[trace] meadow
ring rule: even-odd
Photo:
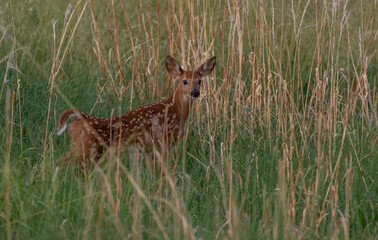
[[[172,0],[69,0],[0,0],[0,76],[1,80],[0,103],[0,239],[373,239],[377,237],[378,220],[377,83],[378,60],[377,53],[377,0],[270,0],[197,0],[180,1]],[[57,137],[56,131],[59,114],[66,109],[77,108],[98,117],[107,117],[120,114],[139,106],[168,98],[178,84],[165,70],[166,55],[172,55],[186,69],[193,69],[212,56],[217,56],[217,64],[211,76],[203,80],[200,98],[192,108],[183,139],[170,152],[169,157],[159,160],[161,172],[152,172],[146,167],[151,157],[146,155],[106,154],[96,166],[86,169],[74,164],[60,169],[58,163],[69,150],[70,141],[67,133]]]

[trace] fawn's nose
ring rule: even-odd
[[[191,96],[195,98],[198,98],[200,95],[200,91],[196,89],[195,89],[191,92]]]

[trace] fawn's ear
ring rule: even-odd
[[[167,71],[171,74],[176,77],[180,76],[184,71],[183,70],[175,59],[168,55],[166,58],[166,65]]]
[[[216,62],[216,57],[214,56],[211,58],[195,70],[200,74],[201,77],[203,77],[207,76],[211,73],[215,66]]]

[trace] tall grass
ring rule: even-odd
[[[342,239],[375,238],[377,231],[377,74],[377,1],[318,1],[239,1],[235,0],[187,1],[119,1],[98,0],[66,1],[7,1],[0,4],[0,75],[3,80],[0,95],[1,110],[0,129],[3,137],[0,147],[1,164],[0,205],[0,237],[5,239],[88,238],[229,239],[302,239],[325,238]],[[57,118],[64,109],[75,107],[99,117],[121,114],[137,106],[168,98],[177,84],[166,72],[163,61],[168,54],[178,59],[185,69],[192,69],[213,55],[217,56],[217,64],[213,76],[203,81],[202,96],[192,109],[184,139],[159,164],[162,173],[149,170],[150,155],[107,153],[99,164],[88,170],[73,165],[63,169],[57,167],[59,161],[69,149],[68,135],[56,137]]]

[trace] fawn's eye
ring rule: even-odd
[[[198,84],[201,85],[201,79],[199,79]]]
[[[187,85],[187,80],[183,80],[183,84],[186,85]]]

